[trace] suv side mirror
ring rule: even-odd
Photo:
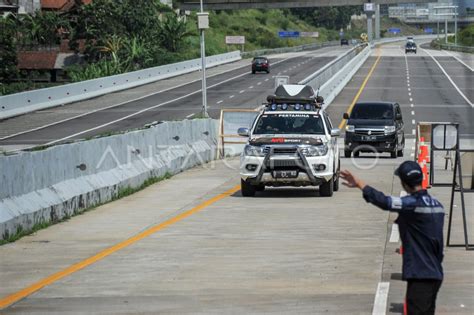
[[[344,113],[343,116],[343,118],[347,120],[348,118],[349,120],[349,114],[348,113]]]
[[[336,128],[332,129],[331,130],[331,137],[339,137],[340,135],[340,129]]]
[[[402,115],[398,113],[397,115],[396,113],[396,120],[402,120]]]
[[[249,129],[247,128],[239,128],[238,131],[238,135],[244,137],[249,137]]]

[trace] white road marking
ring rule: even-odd
[[[234,98],[234,95],[230,95],[229,98],[229,99]]]
[[[451,78],[445,70],[441,65],[431,53],[424,49],[423,49],[435,62],[445,75],[457,91],[465,100],[471,107],[474,107],[474,105],[465,95],[459,88]]]
[[[413,108],[414,106],[413,102],[412,104],[409,105]]]
[[[416,135],[416,130],[414,128],[412,131],[412,135]]]
[[[389,282],[379,282],[378,285],[375,298],[374,303],[372,314],[373,315],[385,315],[387,306],[388,296],[390,284]]]
[[[219,104],[223,102],[223,100],[220,100],[216,103]]]
[[[411,88],[408,88],[408,91],[411,91]]]
[[[412,123],[414,126],[416,123],[416,122],[413,118]]]
[[[258,82],[257,85],[261,85],[262,83],[263,82]]]
[[[408,99],[411,101],[409,102],[413,102],[413,98]]]
[[[186,118],[189,118],[195,115],[194,113],[191,114],[186,116]]]
[[[411,157],[415,157],[413,156],[416,154],[412,153],[410,155]]]
[[[471,71],[474,72],[474,69],[468,65],[458,57],[447,51],[442,50],[444,51],[443,52],[454,58],[459,62],[465,66]]]
[[[410,96],[412,96],[412,93],[410,92],[407,94]]]
[[[130,100],[109,106],[104,108],[98,109],[72,117],[32,129],[27,130],[0,138],[0,140],[4,140],[23,134],[43,129],[55,125],[72,120],[97,112],[120,106],[129,103],[151,96],[171,90],[200,81],[201,79],[192,81],[175,86],[149,94]],[[201,92],[201,88],[188,94],[182,96],[138,111],[131,114],[95,127],[87,129],[71,135],[47,143],[44,145],[51,145],[74,137],[92,131],[102,128],[135,116],[147,111],[151,110],[185,98]],[[222,81],[213,85],[206,87],[209,89],[220,85],[249,74],[250,73],[246,72]],[[281,63],[301,56],[292,56],[273,63],[273,65]],[[210,77],[216,76],[231,71],[247,67],[245,64],[244,66],[235,68],[228,71],[221,72],[211,76]],[[265,81],[269,81],[268,77]],[[276,76],[272,76],[273,79]]]
[[[413,111],[410,112],[412,113],[410,114],[415,115],[415,112]]]
[[[241,94],[245,92],[245,90],[241,90],[240,92],[239,90],[239,94]]]
[[[392,225],[391,233],[389,241],[391,243],[398,243],[399,241],[400,236],[399,233],[398,224],[394,223]]]
[[[250,86],[249,89],[253,89],[254,87],[255,86]]]

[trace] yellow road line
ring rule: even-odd
[[[354,106],[357,102],[364,89],[379,62],[381,58],[380,50],[381,49],[377,48],[377,58],[366,77],[359,89],[352,102],[348,108],[346,112],[350,115],[351,112]],[[339,125],[339,129],[343,129],[344,128],[346,124],[346,120],[342,119],[341,123]]]
[[[240,185],[239,185],[204,202],[191,209],[168,220],[152,227],[134,236],[115,245],[100,252],[95,255],[64,269],[41,280],[23,289],[1,299],[0,300],[0,309],[7,307],[51,284],[94,263],[118,251],[143,239],[171,225],[180,221],[205,208],[227,197],[240,190]]]

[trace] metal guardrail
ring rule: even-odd
[[[472,46],[467,46],[451,44],[445,44],[434,41],[431,45],[431,48],[439,49],[444,50],[455,51],[469,53],[474,53],[474,47]]]
[[[123,74],[79,82],[56,87],[42,89],[3,96],[0,97],[0,119],[4,119],[34,111],[79,101],[135,87],[171,77],[196,71],[201,69],[201,59],[194,59],[192,60],[140,70]],[[211,67],[241,59],[239,50],[238,51],[207,57],[207,67]]]

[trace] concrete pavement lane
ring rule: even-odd
[[[79,270],[73,271],[2,310],[2,314],[312,314],[367,314],[372,312],[379,283],[390,282],[386,307],[389,314],[401,314],[405,284],[399,280],[401,258],[395,251],[400,241],[391,242],[391,232],[395,216],[364,203],[360,191],[343,188],[331,198],[320,198],[316,189],[270,188],[253,198],[243,198],[238,191],[211,204],[207,202],[238,184],[237,158],[199,167],[152,186],[134,195],[108,204],[10,244],[0,247],[0,304],[6,296],[85,259],[138,233],[143,233],[200,205],[204,205],[200,210],[103,257]],[[440,294],[437,314],[472,314],[472,280],[474,276],[471,253],[459,248],[448,248],[445,259],[446,279]],[[360,174],[365,181],[390,194],[400,195],[402,189],[392,171],[403,159],[363,157],[355,160],[342,159],[343,166]],[[434,192],[446,206],[449,202],[449,191],[442,189]],[[459,241],[459,213],[456,219],[456,241]]]
[[[0,145],[29,144],[42,144],[75,134],[74,139],[90,137],[99,134],[137,128],[154,121],[183,119],[201,110],[200,82],[195,82],[173,89],[116,107],[98,111],[92,114],[28,133],[23,134],[0,141]],[[273,90],[273,76],[279,74],[288,75],[294,80],[298,80],[314,72],[349,48],[331,48],[324,48],[313,52],[295,53],[279,55],[272,59],[271,75],[264,75],[260,74],[252,75],[247,67],[230,71],[211,77],[208,81],[209,91],[208,102],[210,106],[212,115],[218,116],[219,109],[223,107],[241,107],[249,104],[254,105],[261,102],[263,97]],[[123,117],[146,110],[143,114],[135,115],[125,119]],[[98,128],[97,127],[119,119],[123,120]],[[85,133],[81,133],[92,128],[96,128]],[[238,93],[243,90],[246,93]]]
[[[1,312],[5,314],[97,314],[101,313],[120,314],[140,313],[145,314],[253,314],[257,313],[340,314],[366,314],[371,312],[376,289],[381,276],[387,227],[388,213],[367,206],[358,191],[343,188],[332,198],[319,198],[316,188],[308,189],[269,189],[254,198],[243,198],[238,192],[209,206],[194,214],[91,265],[47,286]],[[9,284],[0,289],[2,296],[63,268],[68,263],[75,263],[127,237],[176,214],[195,205],[238,184],[237,171],[218,162],[215,169],[196,169],[149,188],[133,196],[109,204],[12,244],[0,247],[0,256],[9,258],[0,260],[0,282]],[[381,178],[378,173],[393,172],[395,160],[384,159],[366,179],[389,192],[393,189],[392,176]],[[237,167],[238,160],[230,160],[230,166]],[[168,195],[172,191],[177,203]],[[369,158],[360,163],[372,163]],[[348,159],[344,167],[351,167]]]

